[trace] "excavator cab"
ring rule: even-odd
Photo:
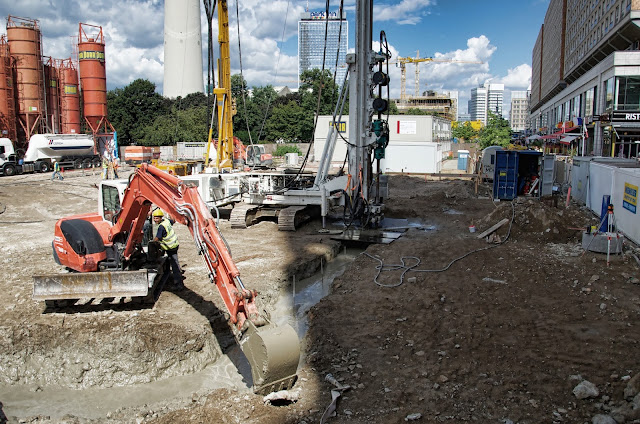
[[[246,151],[246,165],[250,167],[265,168],[271,168],[273,164],[273,158],[271,154],[267,154],[265,150],[265,145],[255,144],[247,146]]]

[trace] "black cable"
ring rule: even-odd
[[[511,201],[512,211],[512,215],[506,236],[504,240],[493,245],[477,249],[470,251],[459,257],[454,259],[444,267],[439,269],[414,269],[419,265],[421,261],[419,258],[412,256],[401,257],[401,264],[384,265],[383,261],[381,259],[366,252],[360,253],[379,262],[379,264],[376,268],[377,272],[374,278],[374,283],[379,286],[389,288],[394,288],[403,284],[405,274],[410,271],[417,272],[442,272],[446,271],[456,262],[474,253],[495,248],[507,242],[509,238],[515,216],[515,202]],[[378,282],[379,275],[384,271],[392,271],[399,270],[402,269],[404,270],[401,275],[400,280],[398,283],[388,285]],[[408,266],[404,263],[406,259],[413,259],[417,262],[414,265]]]

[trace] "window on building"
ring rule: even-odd
[[[609,111],[613,109],[614,103],[614,78],[610,78],[604,82],[604,97],[605,105],[604,110]]]
[[[640,110],[640,76],[620,76],[616,78],[616,100],[614,108],[618,110],[635,111]]]
[[[572,118],[575,117],[582,117],[581,112],[581,103],[582,103],[581,99],[581,95],[578,95],[574,97],[573,102],[573,109]]]
[[[589,116],[593,116],[595,112],[595,87],[593,87],[585,92],[584,97],[585,101],[584,102],[584,112],[583,116],[585,117]]]

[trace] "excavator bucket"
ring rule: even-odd
[[[271,324],[257,328],[251,322],[249,327],[240,341],[241,348],[250,363],[253,380],[253,389],[255,393],[265,395],[272,392],[291,389],[297,378],[296,373],[300,356],[300,349],[298,337],[296,332],[290,325],[275,326]]]
[[[102,272],[79,273],[40,275],[34,276],[33,299],[38,301],[87,298],[126,297],[147,296],[149,289],[148,269],[134,271]]]

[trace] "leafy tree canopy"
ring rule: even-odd
[[[470,141],[478,138],[479,132],[472,127],[471,123],[468,121],[458,125],[452,129],[452,136],[456,138],[465,140],[466,141]]]
[[[488,122],[486,126],[479,131],[480,147],[483,149],[490,146],[495,145],[504,147],[508,146],[511,140],[511,129],[508,121],[505,119],[489,111],[488,114]]]
[[[169,110],[171,102],[155,92],[155,84],[145,79],[137,79],[125,87],[112,90],[107,93],[107,102],[108,118],[118,133],[118,140],[121,145],[130,145],[144,137],[143,128],[152,122],[158,117]]]

